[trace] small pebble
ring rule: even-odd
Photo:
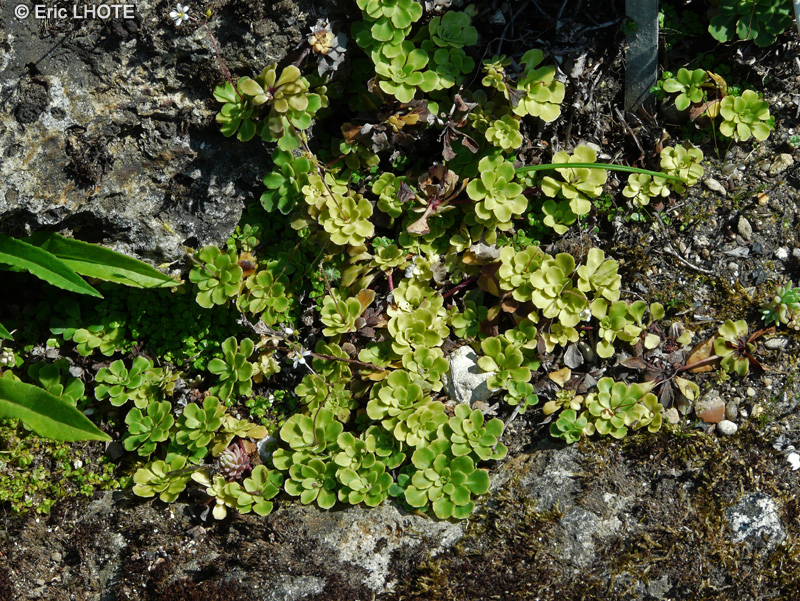
[[[779,247],[775,252],[775,257],[780,260],[785,260],[787,259],[789,255],[788,248],[784,247]]]
[[[757,394],[755,389],[751,387],[748,387],[746,390],[746,395],[751,398],[756,396],[756,394]]]
[[[669,424],[675,425],[679,423],[680,419],[680,415],[678,411],[675,407],[671,407],[664,412],[664,417]]]
[[[724,197],[728,196],[727,195],[727,191],[723,185],[716,180],[712,178],[707,178],[703,183],[706,188],[711,191],[719,194]]]
[[[738,428],[737,424],[731,421],[727,420],[721,420],[716,426],[717,431],[722,435],[728,437],[733,436],[737,432]]]
[[[787,346],[788,342],[788,338],[781,336],[771,338],[765,341],[764,345],[766,349],[773,350],[779,350],[783,349]]]
[[[55,562],[60,563],[62,560],[62,554],[59,552],[55,552],[51,555],[51,559]]]
[[[752,226],[748,220],[744,216],[740,216],[738,221],[737,228],[740,235],[747,240],[751,240],[753,231]]]
[[[724,419],[725,415],[725,402],[719,397],[709,399],[705,399],[697,403],[695,407],[695,413],[704,423],[718,423]]]
[[[794,250],[793,248],[792,254],[794,257],[800,259],[800,248],[795,248]]]
[[[791,154],[786,153],[782,153],[775,159],[769,169],[769,174],[773,176],[781,173],[789,168],[794,164],[794,160]]]
[[[764,413],[764,408],[759,404],[756,405],[752,407],[752,418],[755,419],[757,418]],[[746,418],[746,413],[742,410],[742,416]]]
[[[738,415],[738,403],[732,402],[734,401],[729,401],[726,405],[725,415],[727,419],[733,421],[737,419]]]

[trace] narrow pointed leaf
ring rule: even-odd
[[[101,294],[76,274],[74,270],[49,252],[25,242],[0,234],[0,262],[20,268],[53,285],[69,291],[102,298]]]
[[[36,386],[0,377],[0,417],[20,419],[40,436],[56,440],[70,441],[89,440],[98,440],[107,441],[112,439],[100,430],[74,406]]]
[[[134,287],[150,288],[175,286],[179,283],[150,265],[102,246],[64,237],[51,232],[37,232],[26,241],[51,253],[79,274]]]

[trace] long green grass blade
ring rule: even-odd
[[[9,340],[13,340],[13,338],[10,332],[1,324],[0,325],[0,338],[8,339]]]
[[[552,164],[546,164],[525,166],[516,169],[517,173],[521,173],[544,170],[553,170],[563,168],[585,168],[600,169],[650,175],[650,176],[655,177],[678,181],[685,181],[682,177],[676,176],[629,166],[603,163],[556,163]]]
[[[70,267],[49,252],[20,240],[4,235],[0,235],[0,262],[22,269],[57,287],[70,291],[102,298],[101,294],[86,282]]]
[[[37,232],[26,241],[53,254],[79,274],[90,277],[134,287],[151,288],[177,286],[179,282],[162,273],[152,266],[99,245],[67,238],[51,232]]]
[[[0,378],[0,418],[13,418],[20,419],[38,435],[47,438],[66,441],[95,440],[107,441],[112,439],[100,430],[74,406],[36,386],[12,380],[8,378]]]

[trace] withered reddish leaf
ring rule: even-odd
[[[407,202],[414,199],[416,196],[414,192],[407,183],[401,182],[398,192],[398,199],[402,202]]]
[[[715,336],[708,339],[695,345],[689,353],[686,360],[686,364],[689,365],[699,362],[711,356],[713,349],[713,343]],[[714,367],[709,364],[688,370],[691,373],[701,373],[711,371]]]

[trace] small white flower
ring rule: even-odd
[[[188,6],[182,6],[181,4],[177,4],[176,9],[170,12],[169,15],[175,22],[176,27],[181,25],[184,21],[188,21],[189,17],[188,13],[189,11]]]
[[[287,336],[291,336],[295,333],[293,329],[289,327],[284,327],[284,332]]]
[[[294,351],[289,355],[288,359],[292,361],[294,370],[300,365],[307,366],[306,357],[311,355],[311,351],[306,349],[302,349],[298,351]]]
[[[793,471],[800,470],[800,454],[796,453],[797,452],[793,452],[785,456],[790,464]]]

